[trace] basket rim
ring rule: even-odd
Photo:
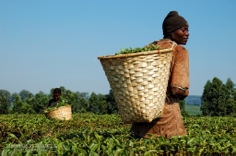
[[[118,58],[129,57],[143,55],[158,54],[172,52],[174,50],[173,47],[171,48],[163,49],[159,50],[155,50],[151,51],[142,52],[127,54],[115,55],[99,56],[98,58],[99,60],[103,59],[107,59]]]
[[[52,110],[44,114],[48,114],[52,112],[53,111],[57,110],[58,108],[65,107],[71,107],[71,105],[66,105],[68,106],[62,106]]]

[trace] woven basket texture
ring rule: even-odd
[[[161,53],[161,50],[153,54],[153,52],[143,52],[138,55],[134,56],[130,56],[129,54],[125,57],[112,57],[106,56],[106,59],[99,57],[100,60],[108,80],[118,106],[119,112],[121,115],[122,120],[126,123],[139,122],[151,122],[153,119],[161,117],[163,112],[169,75],[170,65],[172,58],[173,45],[171,49]]]
[[[45,114],[47,118],[51,119],[52,118],[64,120],[64,119],[67,120],[73,119],[72,118],[72,114],[71,105],[67,106],[63,106],[55,109]]]

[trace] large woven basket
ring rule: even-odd
[[[126,123],[139,122],[150,122],[154,119],[162,116],[165,101],[169,75],[171,61],[173,48],[177,44],[173,42],[173,44],[171,48],[159,50],[144,52],[130,54],[102,56],[98,57],[99,61],[100,60],[106,75],[118,106],[119,112],[121,115],[122,120]]]
[[[72,118],[72,114],[71,105],[67,106],[63,106],[50,111],[47,113],[45,113],[46,117],[50,119],[52,118],[64,120],[64,119],[67,120],[73,119]]]

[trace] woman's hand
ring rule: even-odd
[[[189,94],[189,90],[182,90],[178,88],[173,87],[172,89],[171,87],[171,94],[175,97],[180,99],[181,100],[185,99],[188,95]]]

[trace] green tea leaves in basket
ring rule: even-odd
[[[45,109],[45,113],[51,112],[50,111],[63,106],[68,106],[69,104],[68,105],[68,100],[62,97],[60,97],[60,101],[62,102],[60,102],[54,107],[49,107],[46,111]]]
[[[153,44],[151,44],[151,47],[137,48],[132,49],[130,46],[130,49],[126,49],[124,50],[122,46],[121,51],[117,51],[119,52],[114,54],[116,55],[120,55],[125,54],[135,53],[149,51],[158,50],[160,46],[161,45],[156,46]]]

